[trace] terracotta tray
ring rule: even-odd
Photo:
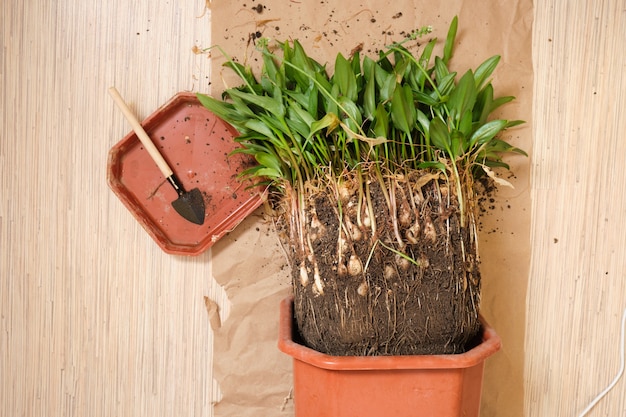
[[[233,228],[262,203],[261,189],[247,189],[250,184],[241,182],[236,178],[239,173],[254,162],[244,155],[227,156],[238,145],[233,142],[236,131],[201,105],[193,93],[180,93],[141,123],[144,128],[187,191],[197,186],[204,196],[206,215],[204,225],[196,225],[182,218],[171,206],[171,202],[177,198],[177,194],[165,179],[140,142],[134,132],[128,134],[109,151],[107,178],[109,186],[142,226],[166,253],[181,255],[198,255],[207,249],[220,238]]]

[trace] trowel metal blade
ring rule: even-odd
[[[200,225],[204,224],[205,214],[205,209],[204,200],[201,193],[197,187],[180,195],[179,198],[172,202],[173,207],[182,217],[191,222]]]

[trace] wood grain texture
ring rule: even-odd
[[[626,59],[623,49],[626,42],[626,2],[617,0],[567,2],[543,1],[536,3],[534,29],[534,63],[535,73],[533,178],[531,275],[527,302],[526,375],[526,416],[576,416],[615,377],[619,366],[619,329],[622,312],[626,305],[626,231],[623,224],[626,211],[626,139],[626,85],[624,79]],[[626,380],[622,379],[610,394],[593,409],[589,416],[626,416]]]
[[[62,416],[109,415],[158,416],[212,416],[211,403],[220,395],[212,379],[212,336],[203,296],[217,300],[226,318],[229,308],[222,289],[211,279],[211,253],[195,258],[168,257],[158,248],[106,186],[105,175],[107,150],[130,130],[105,91],[114,84],[142,119],[180,90],[208,91],[209,60],[191,52],[192,45],[210,45],[210,13],[203,15],[204,1],[190,3],[31,1],[6,0],[0,4],[0,285],[0,416]],[[562,2],[546,0],[536,2],[533,41],[535,79],[533,114],[531,277],[528,291],[525,354],[525,416],[577,415],[611,380],[618,368],[619,319],[626,304],[626,234],[622,223],[626,210],[626,120],[625,71],[626,7],[622,0]],[[589,415],[626,416],[626,381],[622,380]]]
[[[107,152],[131,129],[106,92],[113,84],[121,91],[141,120],[181,90],[208,90],[209,63],[205,56],[192,54],[194,44],[210,42],[210,15],[200,18],[205,3],[98,1],[94,2],[8,1],[1,2],[2,62],[0,66],[1,109],[0,176],[0,416],[75,416],[98,415],[143,416],[211,416],[211,399],[217,395],[212,376],[212,338],[203,295],[220,300],[220,289],[212,282],[208,254],[190,260],[166,255],[147,235],[106,185]]]

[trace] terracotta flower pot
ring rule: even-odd
[[[484,361],[500,349],[501,342],[495,331],[481,317],[482,329],[482,342],[464,354],[423,356],[329,356],[306,347],[294,340],[293,297],[288,297],[282,301],[280,309],[279,350],[293,357],[295,413],[297,417],[366,417],[371,416],[418,417],[477,417],[479,413]]]

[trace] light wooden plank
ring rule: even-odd
[[[191,260],[167,255],[160,250],[106,186],[107,150],[131,129],[106,93],[109,86],[116,85],[142,119],[180,90],[209,90],[209,60],[190,51],[195,44],[210,42],[210,15],[201,16],[204,3],[163,3],[110,1],[76,2],[62,0],[58,2],[1,2],[2,60],[0,66],[1,104],[0,187],[0,416],[80,416],[91,415],[162,416],[212,416],[211,401],[218,394],[212,378],[212,337],[203,298],[204,294],[224,303],[222,292],[212,280],[209,253]]]
[[[626,303],[626,236],[622,220],[626,212],[626,143],[624,139],[626,106],[624,71],[626,64],[623,48],[626,43],[626,11],[623,0],[568,2],[543,1],[536,4],[534,40],[535,94],[534,125],[532,257],[528,304],[526,351],[526,415],[577,415],[613,378],[619,367],[619,322]],[[622,380],[589,415],[626,415],[626,383]]]

